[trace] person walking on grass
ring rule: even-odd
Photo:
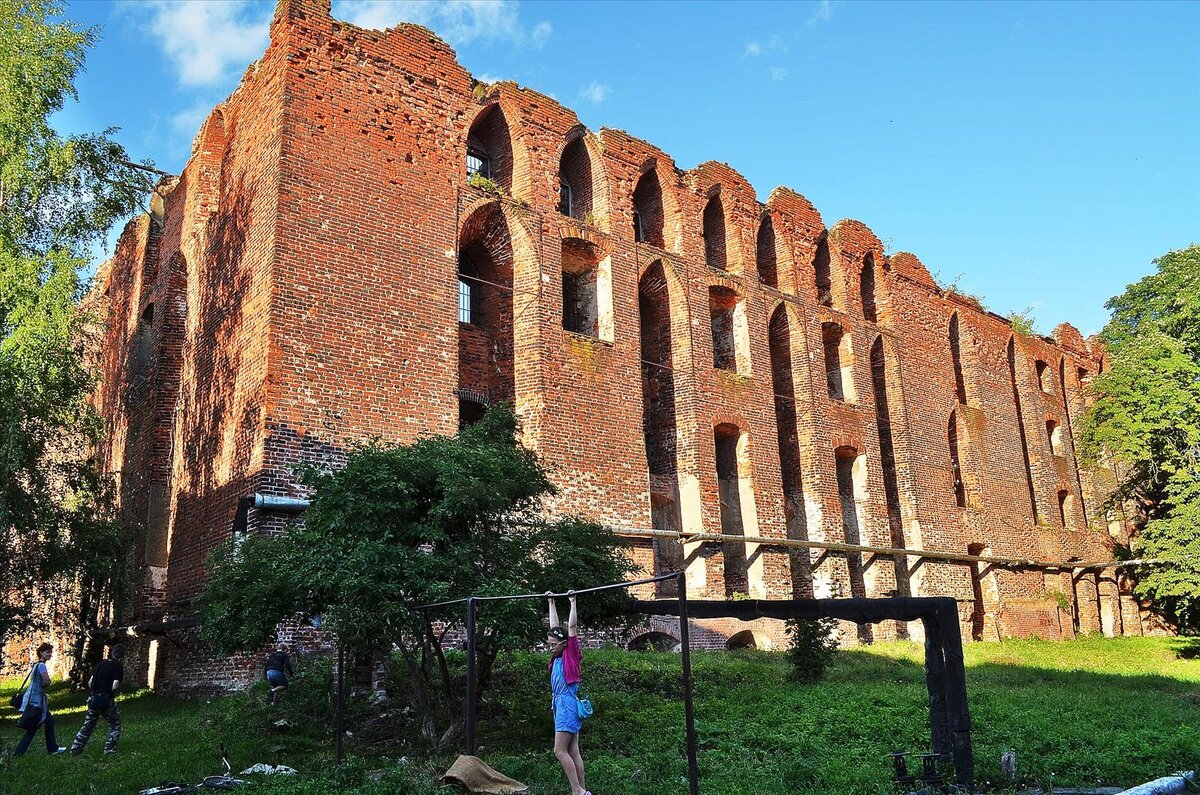
[[[37,660],[29,676],[29,686],[22,699],[20,709],[22,716],[18,721],[18,726],[25,729],[25,733],[16,747],[14,755],[20,757],[27,751],[39,727],[44,727],[44,732],[47,752],[52,755],[64,753],[67,749],[58,745],[55,734],[54,718],[50,711],[49,700],[47,689],[51,682],[46,663],[53,657],[54,647],[49,643],[42,643],[37,650]]]
[[[290,660],[290,646],[285,643],[280,643],[272,653],[268,656],[265,668],[265,677],[269,683],[268,703],[274,705],[289,685],[288,675],[295,675]]]
[[[571,590],[568,594],[570,610],[566,628],[560,625],[555,600],[550,592],[546,594],[549,605],[549,627],[547,642],[551,650],[551,659],[549,667],[555,730],[554,752],[571,786],[571,795],[590,795],[586,788],[584,766],[579,744],[579,734],[583,724],[578,711],[578,691],[581,681],[582,652],[578,636],[576,595]]]
[[[98,665],[89,681],[89,696],[87,702],[87,710],[84,721],[69,749],[74,756],[83,752],[100,718],[104,719],[109,728],[103,751],[104,755],[115,754],[120,737],[122,726],[120,714],[115,704],[115,699],[123,678],[123,666],[121,661],[124,654],[124,647],[120,643],[111,646],[109,658]]]

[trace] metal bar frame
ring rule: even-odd
[[[835,618],[862,624],[893,620],[906,621],[921,620],[926,628],[926,684],[929,696],[931,739],[934,752],[953,762],[956,783],[969,791],[973,781],[973,758],[970,717],[957,603],[950,597],[891,597],[887,598],[710,601],[693,601],[688,604],[689,617],[702,618],[732,617],[744,620],[761,617],[779,619],[802,619]],[[635,601],[628,606],[628,612],[655,615],[677,615],[680,608],[675,600]]]

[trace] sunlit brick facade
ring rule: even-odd
[[[1078,467],[1074,439],[1085,409],[1085,384],[1103,365],[1103,352],[1065,323],[1049,338],[1022,334],[970,298],[939,288],[915,255],[887,253],[874,233],[857,220],[827,224],[809,201],[788,188],[775,188],[764,204],[739,173],[717,161],[680,171],[667,153],[620,130],[589,131],[555,99],[510,83],[478,84],[437,36],[417,25],[367,31],[330,18],[328,0],[286,0],[278,6],[267,51],[203,125],[183,174],[162,184],[151,215],[131,221],[89,298],[109,319],[98,363],[104,378],[96,399],[109,428],[102,461],[121,477],[124,516],[141,528],[136,620],[186,614],[204,581],[205,559],[230,534],[238,499],[253,492],[295,496],[294,464],[341,461],[349,444],[373,436],[405,442],[425,433],[452,433],[490,403],[511,400],[560,491],[550,507],[619,527],[823,541],[1065,561],[1109,559],[1124,530],[1101,506],[1108,475]],[[689,591],[698,598],[945,594],[960,599],[965,635],[978,637],[1142,633],[1142,615],[1112,571],[1064,573],[939,561],[822,553],[729,541],[691,542],[633,540],[635,558],[649,571],[686,566]],[[182,646],[155,646],[158,683],[181,687],[244,677],[246,661],[215,661],[184,637]],[[693,636],[710,644],[780,642],[779,627],[709,622]],[[278,530],[283,518],[250,511],[250,532]],[[905,628],[884,625],[861,637],[893,637]]]

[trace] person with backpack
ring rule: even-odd
[[[285,643],[280,643],[268,657],[264,673],[270,688],[268,694],[268,704],[274,705],[282,692],[286,690],[289,685],[288,675],[295,675],[290,660],[290,647]]]
[[[67,748],[58,745],[55,734],[55,725],[53,716],[50,711],[47,689],[51,682],[46,663],[53,657],[54,647],[49,643],[42,643],[37,650],[37,661],[27,677],[29,685],[22,697],[18,708],[22,713],[17,722],[17,727],[26,730],[14,751],[14,756],[22,756],[28,749],[39,728],[43,726],[47,751],[51,756],[66,752]]]
[[[124,645],[116,644],[111,647],[109,658],[98,665],[89,681],[89,696],[87,702],[87,710],[83,724],[70,747],[71,754],[76,755],[82,753],[100,718],[103,717],[109,728],[104,747],[103,754],[109,755],[116,752],[122,729],[121,717],[115,703],[115,698],[123,678],[123,666],[121,662],[124,652]]]

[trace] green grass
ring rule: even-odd
[[[1186,641],[1160,638],[1084,639],[1073,642],[1012,641],[968,645],[966,652],[978,781],[997,780],[999,753],[1014,749],[1025,777],[1066,785],[1132,785],[1176,770],[1200,767],[1200,660]],[[840,653],[826,680],[818,685],[792,685],[783,655],[760,652],[694,654],[703,793],[714,794],[838,793],[856,795],[891,794],[888,751],[929,749],[921,647],[895,642]],[[167,780],[196,781],[217,769],[216,746],[223,739],[238,770],[258,761],[289,764],[314,777],[251,788],[256,792],[435,793],[434,776],[452,757],[427,758],[417,747],[395,743],[366,747],[364,731],[349,740],[349,751],[368,757],[339,771],[332,768],[325,680],[313,672],[283,710],[297,725],[283,733],[271,724],[281,714],[266,708],[258,691],[205,704],[137,692],[120,701],[126,729],[119,755],[101,758],[102,725],[83,758],[47,757],[38,746],[0,771],[0,793],[126,793]],[[597,711],[582,734],[590,788],[599,795],[646,795],[686,791],[683,716],[677,654],[587,652],[584,677]],[[544,657],[524,653],[500,662],[481,717],[481,755],[496,768],[531,785],[531,795],[564,794],[565,781],[552,755]],[[55,693],[61,741],[68,742],[82,717],[82,698]],[[12,747],[18,736],[9,716],[0,730],[0,741]],[[381,784],[362,783],[367,768],[390,771]]]

